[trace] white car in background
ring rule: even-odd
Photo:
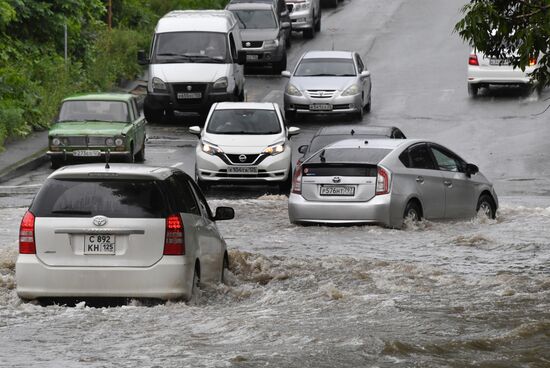
[[[471,53],[469,57],[467,74],[468,94],[473,97],[477,96],[479,88],[485,87],[487,88],[491,85],[515,85],[524,86],[529,89],[533,83],[529,75],[535,68],[538,61],[534,58],[530,58],[528,67],[523,71],[518,68],[514,68],[508,59],[500,59],[487,57],[482,53],[474,49]]]
[[[228,102],[213,104],[203,129],[197,126],[189,127],[190,133],[197,135],[200,141],[196,149],[196,181],[202,188],[207,189],[209,185],[228,183],[251,183],[278,184],[281,192],[288,193],[291,185],[291,146],[290,137],[299,133],[301,129],[294,127],[286,128],[279,106],[274,103],[256,103],[240,102],[232,103]]]

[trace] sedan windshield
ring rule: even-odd
[[[230,110],[215,110],[212,114],[206,130],[208,133],[219,134],[249,134],[253,135],[276,134],[281,133],[282,129],[275,110],[243,109],[232,109]]]
[[[127,104],[125,102],[117,101],[67,101],[62,104],[58,121],[60,122],[69,121],[99,121],[122,122],[129,122],[129,113]]]
[[[352,59],[303,59],[298,66],[294,75],[295,76],[356,76],[355,68]]]
[[[185,63],[189,62],[212,63],[220,63],[226,61],[228,53],[226,35],[222,33],[208,32],[174,32],[172,33],[161,33],[157,35],[154,48],[155,61],[161,63]]]
[[[232,11],[239,21],[240,28],[245,29],[270,29],[277,28],[277,24],[272,11],[268,10],[234,10]]]

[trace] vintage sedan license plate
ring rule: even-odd
[[[98,157],[101,155],[101,151],[99,150],[77,150],[73,151],[73,156],[80,157]]]
[[[505,66],[507,66],[511,64],[509,60],[501,59],[495,59],[493,58],[489,60],[490,65]]]
[[[259,58],[259,56],[254,54],[247,54],[246,56],[246,60],[249,61],[257,61]]]
[[[312,111],[331,111],[332,109],[332,105],[330,104],[311,104],[308,108]]]
[[[202,98],[202,93],[200,92],[178,92],[177,94],[177,98],[180,99],[198,99]]]
[[[228,166],[227,171],[228,174],[256,174],[258,173],[258,169],[257,167],[249,166]]]
[[[320,188],[320,195],[323,196],[354,196],[355,192],[355,187],[353,186],[339,185],[322,185]]]
[[[114,234],[86,234],[84,240],[84,254],[87,255],[93,254],[102,255],[114,255],[116,250],[116,238]]]

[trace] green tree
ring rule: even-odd
[[[538,59],[538,65],[530,77],[539,82],[540,89],[550,85],[550,0],[471,0],[462,9],[464,16],[455,26],[455,31],[468,43],[489,57],[500,58],[509,58],[512,65],[523,70],[528,66],[530,59],[534,58]]]

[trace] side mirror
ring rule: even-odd
[[[477,165],[468,163],[466,167],[466,175],[469,177],[478,173],[479,171],[479,169]]]
[[[299,145],[298,151],[299,153],[304,154],[306,153],[309,146],[307,145],[301,145],[300,147]]]
[[[291,27],[290,23],[288,22],[282,22],[281,24],[281,28],[283,29],[287,29]]]
[[[366,70],[362,72],[361,72],[360,76],[361,78],[365,78],[370,77],[370,71]]]
[[[240,65],[244,65],[246,62],[246,52],[243,50],[238,50],[237,55],[237,63]]]
[[[214,219],[216,221],[226,220],[230,220],[234,218],[235,214],[234,209],[230,207],[219,207],[215,209],[217,210],[216,211]]]
[[[290,71],[282,71],[281,74],[282,77],[290,78],[291,76],[291,75]]]
[[[201,132],[201,128],[198,126],[193,126],[189,127],[189,133],[198,136],[200,136]]]
[[[148,65],[150,61],[147,57],[147,56],[144,50],[140,50],[137,52],[137,56],[138,64],[141,65]]]
[[[288,136],[290,137],[296,135],[300,133],[300,128],[296,127],[289,127],[288,130]]]

